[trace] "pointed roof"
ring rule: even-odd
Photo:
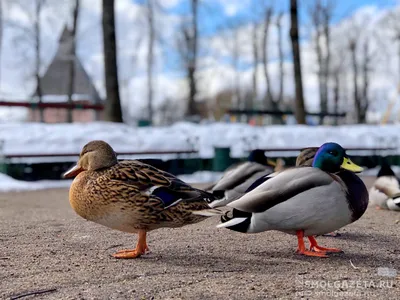
[[[80,95],[80,98],[85,98],[93,101],[94,102],[100,102],[100,97],[90,77],[85,70],[80,61],[73,51],[73,39],[72,32],[65,26],[59,40],[59,47],[51,63],[44,74],[41,78],[41,88],[43,96],[68,96],[68,88],[70,68],[69,66],[71,59],[75,59],[75,74],[73,95]]]

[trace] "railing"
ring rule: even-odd
[[[153,151],[147,151],[125,152],[117,152],[118,157],[119,156],[124,156],[147,155],[161,155],[174,154],[178,155],[183,154],[194,154],[199,152],[196,150],[168,150],[164,151],[156,150]],[[3,157],[7,159],[18,158],[32,158],[47,157],[45,158],[54,157],[79,157],[79,153],[59,153],[37,154],[31,154],[25,153],[27,154],[4,154]]]
[[[349,147],[344,149],[347,151],[391,151],[396,150],[399,148],[393,147]],[[292,152],[301,151],[307,148],[289,148],[285,147],[286,148],[262,148],[260,149],[266,152]]]
[[[49,102],[18,102],[4,101],[0,101],[0,106],[17,107],[38,108],[43,109],[47,108],[68,109],[87,109],[100,111],[104,109],[104,106],[101,104],[91,104],[75,103],[53,102],[55,103]]]

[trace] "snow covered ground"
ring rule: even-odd
[[[22,191],[26,191],[39,190],[53,188],[68,188],[71,184],[72,180],[44,180],[33,182],[23,181],[17,180],[4,174],[0,173],[0,192]],[[178,175],[178,178],[190,184],[197,183],[210,183],[215,182],[221,178],[222,174],[221,172],[203,171],[199,171],[192,174]],[[368,169],[364,171],[361,175],[370,176],[376,176],[379,171],[379,167],[376,168]],[[393,171],[397,174],[400,174],[400,166],[392,166]]]
[[[400,154],[400,125],[385,125],[379,126],[371,125],[321,126],[302,126],[298,125],[280,126],[254,126],[238,123],[220,123],[198,124],[183,122],[166,127],[135,127],[123,124],[99,122],[95,123],[83,124],[78,123],[70,124],[11,123],[0,124],[0,140],[3,144],[2,154],[48,154],[79,153],[83,145],[91,140],[100,139],[108,141],[117,152],[151,151],[162,150],[198,150],[201,158],[211,158],[214,154],[214,147],[230,147],[232,157],[245,157],[250,148],[299,148],[311,146],[318,146],[327,141],[335,141],[346,147],[396,147],[395,153]],[[269,152],[270,156],[298,155],[297,153],[279,152]],[[171,155],[162,157],[168,159]]]
[[[52,188],[59,188],[70,187],[72,180],[44,180],[32,182],[24,181],[17,180],[7,175],[0,173],[0,192],[23,191],[27,191],[40,190]]]
[[[59,158],[35,158],[34,162],[55,161],[76,161],[77,157],[61,157],[66,153],[79,153],[83,145],[91,140],[101,139],[110,143],[117,152],[153,151],[166,150],[198,150],[201,158],[211,158],[214,154],[214,147],[231,147],[231,157],[245,157],[251,148],[299,148],[311,146],[318,146],[327,141],[335,141],[346,147],[395,147],[394,151],[381,152],[380,155],[400,154],[400,125],[386,125],[382,126],[364,125],[351,125],[334,127],[324,126],[270,126],[260,127],[237,123],[220,123],[198,124],[181,122],[168,127],[143,127],[139,128],[121,124],[100,122],[87,124],[50,124],[28,123],[14,123],[0,124],[0,154],[60,154]],[[0,173],[0,191],[34,190],[59,187],[69,187],[70,180],[26,182],[19,181]],[[178,176],[188,183],[198,183],[213,182],[220,178],[221,173],[200,171],[193,174]],[[297,155],[297,152],[269,152],[268,155],[274,156]],[[364,171],[364,175],[376,175],[379,168]],[[136,157],[160,158],[159,155],[136,156]],[[166,159],[173,157],[173,155],[164,155],[160,157]],[[31,157],[23,161],[34,161]],[[400,173],[400,168],[393,167]],[[366,151],[366,155],[373,154]]]
[[[72,180],[42,180],[33,182],[17,180],[5,174],[0,173],[0,192],[25,191],[41,190],[45,189],[56,188],[67,188],[71,186]],[[222,173],[216,172],[200,171],[192,174],[187,174],[179,176],[178,177],[186,182],[191,183],[209,183],[214,182],[221,177]]]

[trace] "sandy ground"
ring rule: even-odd
[[[370,209],[360,220],[340,230],[341,237],[318,237],[321,245],[343,248],[344,252],[325,259],[295,255],[296,237],[278,232],[268,232],[251,235],[246,235],[214,227],[219,222],[217,217],[179,229],[163,229],[149,233],[150,254],[134,260],[118,260],[109,256],[117,250],[135,247],[136,236],[112,230],[84,220],[75,214],[69,205],[67,189],[56,189],[43,191],[0,194],[0,299],[13,299],[24,294],[40,290],[56,290],[35,297],[35,299],[332,299],[400,299],[400,223],[395,224],[400,217],[399,213]]]

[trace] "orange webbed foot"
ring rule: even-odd
[[[328,248],[322,247],[318,245],[316,240],[313,236],[309,236],[308,238],[310,242],[310,250],[313,251],[322,253],[326,253],[325,254],[329,252],[332,253],[340,253],[344,252],[340,249],[336,248]]]
[[[297,249],[296,253],[307,256],[318,257],[326,258],[329,257],[326,253],[327,252],[317,252],[306,250]]]
[[[137,258],[146,253],[146,251],[150,251],[147,244],[146,239],[146,231],[140,229],[139,233],[139,237],[137,245],[135,249],[129,249],[121,250],[113,254],[112,256],[116,258],[125,259],[130,259]]]
[[[298,240],[298,248],[296,252],[299,254],[307,256],[318,257],[325,258],[329,257],[323,252],[317,252],[308,250],[305,248],[304,239],[304,231],[302,230],[300,230],[296,232],[296,233]]]
[[[127,259],[131,259],[140,257],[143,253],[142,252],[137,250],[138,249],[135,249],[131,250],[123,250],[119,251],[112,255],[114,258]]]

